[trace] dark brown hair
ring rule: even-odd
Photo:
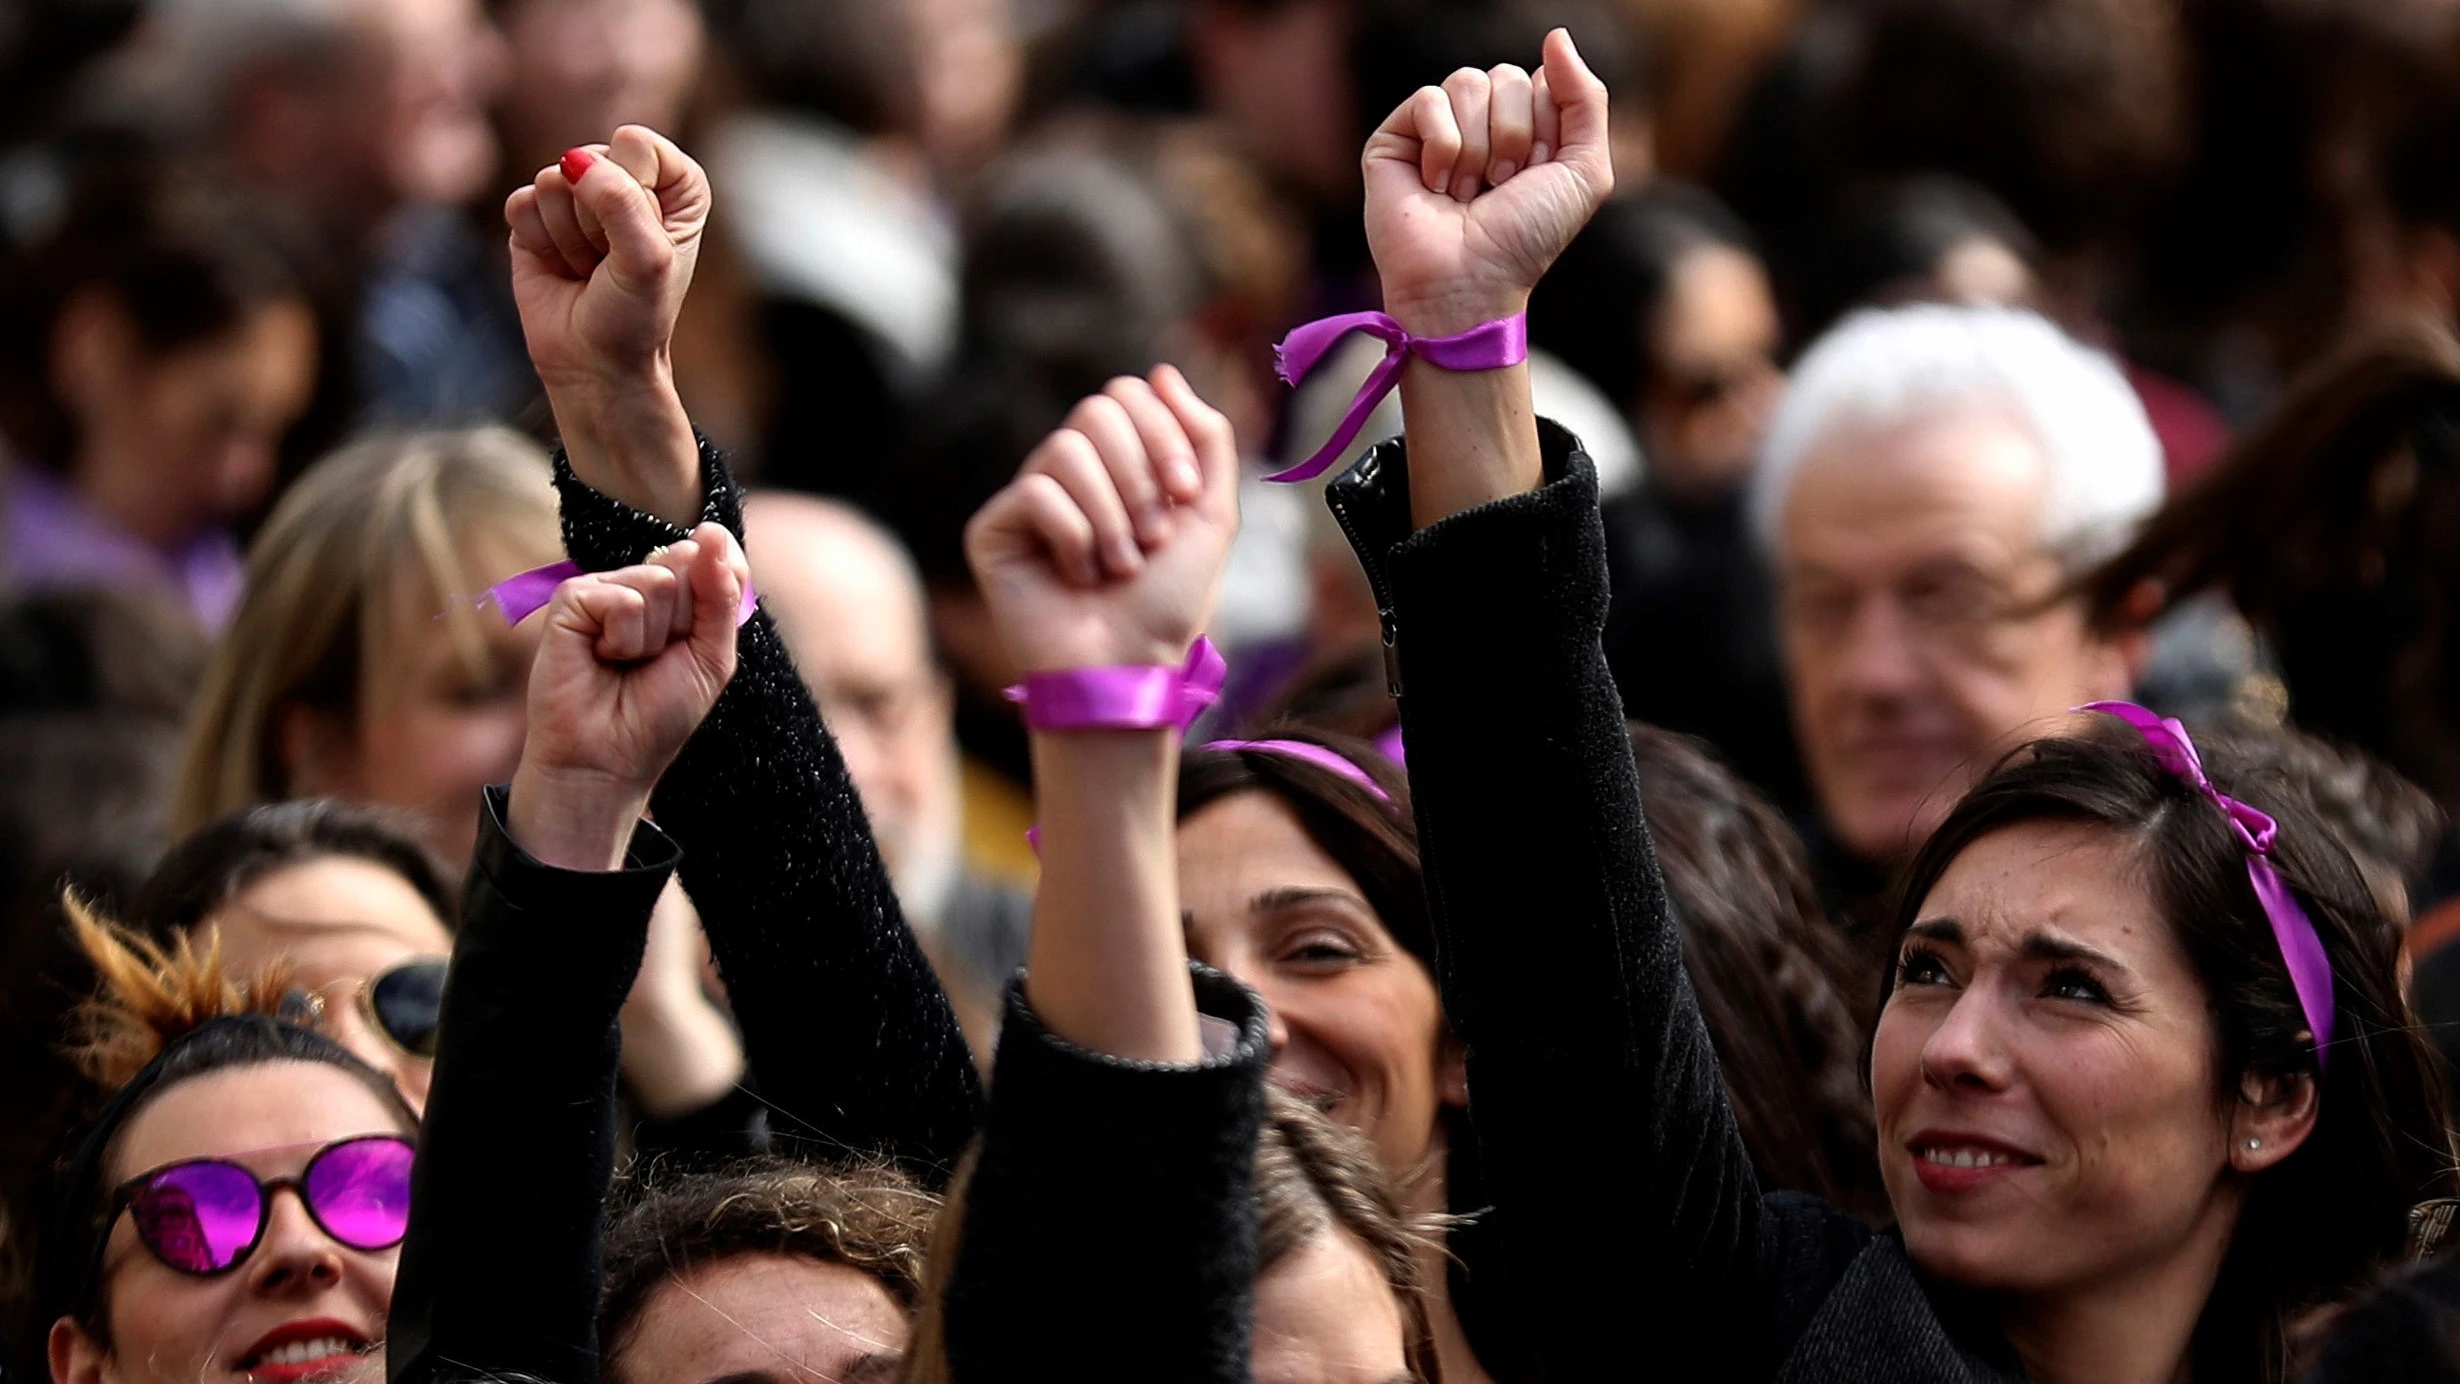
[[[853,1268],[873,1278],[909,1313],[921,1297],[925,1254],[942,1200],[888,1165],[821,1166],[762,1157],[715,1170],[636,1182],[609,1225],[598,1334],[606,1379],[621,1379],[621,1361],[644,1308],[659,1288],[705,1265],[748,1253],[792,1255]]]
[[[1889,1215],[1875,1157],[1876,1125],[1862,1075],[1862,1024],[1845,983],[1855,961],[1818,902],[1803,846],[1775,809],[1692,738],[1634,723],[1630,733],[1647,822],[1681,937],[1687,971],[1714,1044],[1740,1131],[1765,1189],[1805,1191],[1872,1220]]]
[[[2451,1192],[2452,1156],[2440,1079],[2401,994],[2389,931],[2349,855],[2286,778],[2245,772],[2223,744],[2206,748],[2205,768],[2216,789],[2273,815],[2280,825],[2273,862],[2313,922],[2333,971],[2336,1017],[2320,1091],[2318,1120],[2306,1141],[2283,1162],[2253,1180],[2218,1282],[2199,1323],[2192,1357],[2198,1378],[2279,1380],[2285,1376],[2290,1324],[2304,1310],[2358,1288],[2377,1263],[2402,1254],[2412,1204]],[[1985,835],[2031,823],[2074,823],[2108,831],[2132,843],[2153,897],[2207,993],[2216,1033],[2215,1106],[2234,1097],[2242,1077],[2317,1078],[2306,1022],[2269,921],[2250,884],[2241,844],[2223,814],[2183,780],[2159,767],[2132,730],[2104,724],[2085,735],[2039,741],[2014,751],[1962,800],[1922,847],[1905,876],[1895,922],[1899,939],[1952,861]]]
[[[165,944],[195,929],[236,895],[272,873],[296,865],[337,857],[365,861],[394,873],[413,889],[449,930],[454,924],[456,899],[444,873],[419,840],[411,820],[393,811],[320,798],[260,804],[228,815],[190,833],[171,848],[138,891],[129,912],[132,925]]]
[[[82,293],[100,292],[125,313],[145,351],[159,356],[208,342],[237,327],[262,308],[285,301],[307,302],[307,287],[284,254],[283,228],[228,195],[142,159],[114,160],[70,190],[70,205],[50,234],[15,257],[0,271],[0,425],[23,458],[55,470],[67,467],[78,444],[74,421],[50,389],[53,335],[63,310]]]
[[[2114,629],[2142,619],[2140,592],[2149,586],[2170,605],[2217,586],[2275,647],[2299,725],[2374,753],[2446,803],[2460,802],[2460,729],[2451,724],[2460,693],[2460,453],[2460,340],[2441,325],[2414,322],[2380,327],[2345,345],[2300,381],[2268,421],[2241,441],[2198,482],[2170,499],[2129,547],[2085,580],[2084,592],[2095,623]]]

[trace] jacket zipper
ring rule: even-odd
[[[1345,495],[1329,488],[1325,499],[1338,525],[1359,557],[1377,607],[1388,695],[1397,700],[1404,694],[1398,654],[1396,620],[1384,570],[1384,561],[1362,537]]]

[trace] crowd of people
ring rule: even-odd
[[[2460,60],[2460,9],[2406,0],[1072,0],[24,0],[0,21],[0,1365],[18,1384],[1513,1383],[1667,1379],[2181,1384],[2460,1380],[2460,1160],[2448,1083],[2460,1054]]]

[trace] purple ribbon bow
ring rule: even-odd
[[[2323,1067],[2335,1017],[2332,972],[2314,923],[2295,899],[2271,859],[2279,825],[2270,815],[2221,793],[2210,783],[2186,729],[2176,718],[2162,718],[2144,707],[2127,702],[2099,701],[2078,709],[2111,715],[2138,730],[2159,765],[2190,785],[2222,810],[2244,846],[2250,883],[2268,918],[2314,1041],[2319,1073]]]
[[[1528,359],[1526,317],[1522,314],[1487,322],[1455,335],[1435,338],[1412,337],[1390,316],[1377,310],[1327,317],[1293,329],[1276,348],[1276,370],[1282,380],[1293,387],[1311,373],[1341,338],[1356,330],[1387,342],[1387,353],[1360,388],[1328,441],[1300,464],[1264,478],[1270,482],[1287,483],[1313,479],[1331,466],[1355,438],[1378,403],[1396,386],[1409,358],[1417,357],[1446,370],[1471,371],[1505,368]]]
[[[1027,725],[1044,729],[1144,729],[1175,724],[1183,735],[1206,708],[1218,700],[1226,678],[1226,662],[1209,638],[1198,636],[1182,666],[1129,665],[1080,668],[1030,674],[1023,683],[1004,689],[1004,697],[1023,706]]]
[[[564,560],[518,573],[491,586],[475,600],[494,602],[508,626],[515,626],[547,605],[562,582],[584,574],[584,569],[571,560]],[[757,593],[747,580],[740,600],[736,621],[738,627],[749,621],[757,606]]]

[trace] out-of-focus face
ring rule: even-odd
[[[1177,837],[1181,897],[1190,954],[1254,989],[1271,1011],[1272,1082],[1365,1135],[1383,1169],[1397,1177],[1415,1176],[1442,1147],[1441,1112],[1466,1101],[1465,1077],[1430,972],[1387,931],[1352,878],[1304,832],[1295,816],[1264,791],[1228,795],[1181,821]]]
[[[870,820],[885,863],[903,886],[917,871],[952,862],[961,826],[952,693],[933,661],[921,594],[898,555],[876,531],[821,500],[765,493],[747,502],[747,547],[756,586],[839,746]]]
[[[713,1384],[718,1381],[794,1384],[829,1380],[845,1384],[887,1384],[897,1378],[909,1331],[904,1311],[876,1279],[852,1267],[786,1254],[742,1254],[699,1267],[663,1285],[650,1295],[608,1373],[614,1384]]]
[[[432,1074],[432,1060],[411,1054],[374,1027],[360,1001],[362,990],[374,977],[409,960],[449,957],[452,938],[426,900],[397,873],[362,857],[330,856],[275,870],[242,889],[202,924],[219,935],[225,961],[237,976],[255,975],[279,960],[292,965],[294,987],[323,999],[322,1028],[345,1048],[391,1078],[414,1107],[422,1110]]]
[[[1339,0],[1293,0],[1283,4],[1259,7],[1224,2],[1195,6],[1191,15],[1191,54],[1206,107],[1226,119],[1266,176],[1319,202],[1355,196],[1359,182],[1355,103],[1348,53],[1353,8]]]
[[[1782,329],[1766,274],[1753,256],[1727,245],[1701,245],[1680,258],[1647,344],[1653,367],[1637,412],[1652,480],[1683,496],[1710,496],[1739,483],[1748,472],[1783,380],[1775,361]]]
[[[366,1252],[340,1244],[314,1223],[296,1194],[277,1192],[262,1240],[232,1271],[208,1278],[168,1268],[143,1245],[128,1214],[117,1218],[104,1255],[103,1299],[109,1347],[64,1320],[52,1328],[50,1354],[55,1384],[293,1384],[353,1373],[383,1338],[399,1249]],[[358,1135],[410,1133],[365,1083],[325,1063],[286,1061],[229,1069],[184,1081],[165,1090],[127,1124],[107,1175],[111,1185],[174,1162],[208,1157],[235,1160],[261,1177],[297,1176],[323,1145]],[[339,1344],[345,1349],[299,1362],[266,1363],[269,1352],[319,1341]]]
[[[428,846],[453,870],[465,868],[475,844],[481,788],[511,779],[526,732],[526,689],[541,630],[536,618],[509,629],[489,611],[445,613],[445,597],[405,574],[392,591],[391,647],[376,650],[363,672],[361,702],[347,726],[333,726],[311,712],[319,729],[313,736],[286,737],[288,792],[295,797],[326,796],[405,809],[425,824]],[[536,542],[473,535],[466,567],[490,582],[553,559],[552,537]],[[479,658],[465,659],[453,633],[457,623],[477,635]]]
[[[1951,864],[1925,899],[1900,954],[1900,976],[1876,1028],[1871,1067],[1883,1172],[1908,1250],[1924,1269],[1964,1288],[2042,1294],[2208,1259],[2216,1269],[2242,1199],[2231,1169],[2231,1129],[2216,1074],[2217,1040],[2206,990],[2153,899],[2126,843],[2105,830],[2075,824],[2025,823],[1979,838]],[[2302,1132],[2269,1156],[2286,1156]]]
[[[504,44],[474,0],[358,0],[361,37],[371,82],[357,94],[370,104],[371,131],[378,143],[354,152],[382,172],[389,189],[399,200],[456,205],[482,191],[496,161],[496,142],[486,111],[504,80]]]
[[[1266,1269],[1256,1278],[1251,1372],[1256,1384],[1402,1384],[1410,1378],[1404,1342],[1405,1324],[1398,1301],[1365,1245],[1346,1230],[1336,1229],[1319,1235]]]
[[[167,546],[186,540],[203,528],[245,515],[263,502],[274,483],[280,440],[307,406],[315,378],[316,330],[310,309],[296,300],[266,304],[220,335],[163,354],[148,352],[124,310],[106,298],[75,300],[63,314],[54,354],[54,373],[80,439],[70,467],[80,486],[143,539]]]
[[[1782,593],[1781,626],[1797,729],[1827,823],[1847,849],[1874,861],[1894,857],[1924,839],[1995,755],[2014,743],[2059,729],[2075,705],[2127,695],[2133,672],[2124,649],[2090,630],[2077,601],[2049,602],[2063,578],[2062,566],[2037,537],[2047,465],[2029,434],[2014,422],[1972,413],[1888,428],[1843,430],[1815,444],[1794,479],[1781,516],[1776,560]]]
[[[499,108],[514,176],[524,178],[571,146],[604,140],[622,123],[640,123],[663,131],[676,128],[698,73],[706,39],[698,6],[687,0],[517,0],[499,13],[512,73]]]
[[[917,74],[923,140],[938,166],[954,172],[977,166],[996,152],[1013,114],[1022,83],[1023,57],[1009,0],[914,0]]]

